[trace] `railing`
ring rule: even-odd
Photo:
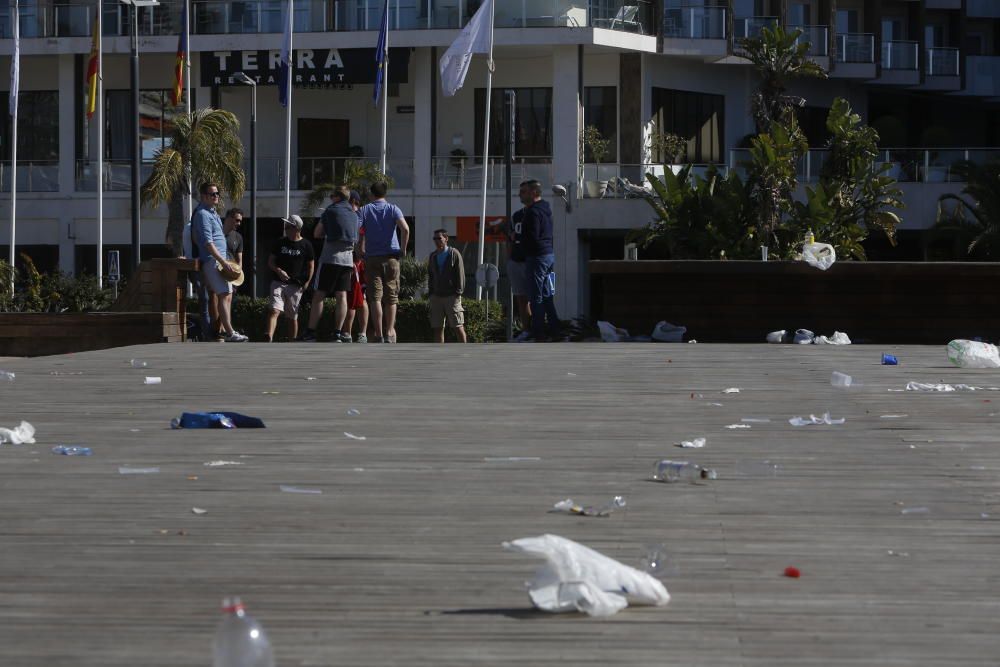
[[[675,8],[664,8],[663,37],[668,38],[707,39],[726,39],[727,35],[726,30],[726,8],[722,7],[687,6]]]
[[[874,35],[865,33],[843,33],[836,35],[837,43],[837,62],[850,63],[875,64]]]
[[[911,41],[883,41],[881,45],[881,64],[884,69],[895,70],[906,70],[917,71],[919,67],[919,43]]]
[[[645,34],[655,34],[654,21],[654,3],[650,0],[589,0],[589,26]],[[523,5],[535,5],[534,1],[521,0]],[[564,2],[561,4],[577,4],[571,0],[569,3]]]
[[[737,40],[742,39],[759,37],[763,28],[772,28],[777,25],[779,21],[777,17],[737,17],[734,21],[734,36]]]
[[[796,43],[807,42],[809,45],[808,55],[818,57],[824,57],[829,55],[829,27],[821,25],[810,26],[806,25],[792,25],[788,26],[788,31],[798,30],[802,33],[796,41]]]
[[[955,48],[932,47],[927,49],[926,54],[926,74],[930,76],[943,76],[956,77],[960,75],[960,51]]]
[[[489,158],[484,171],[481,155],[458,158],[449,156],[432,157],[432,176],[431,185],[432,189],[475,190],[482,188],[484,173],[487,180],[487,188],[496,190],[505,188],[505,167],[504,160],[500,158]],[[536,179],[543,183],[551,183],[553,179],[552,160],[551,156],[519,156],[512,165],[512,182],[516,183],[531,179]]]
[[[316,157],[296,159],[293,168],[291,185],[294,190],[310,190],[319,185],[339,182],[343,177],[346,161],[378,164],[379,159],[372,157]],[[257,157],[257,187],[259,191],[284,190],[285,157]],[[387,174],[393,179],[394,189],[411,189],[413,185],[413,159],[387,159]],[[250,167],[249,160],[245,158],[243,168],[249,182]]]
[[[59,192],[59,161],[18,161],[17,170],[17,192]],[[0,164],[0,192],[11,192],[11,169],[9,160]]]
[[[667,165],[659,163],[631,164],[585,165],[582,194],[586,198],[615,199],[631,199],[643,197],[652,192],[652,188],[647,181],[647,174],[652,174],[662,181],[665,171],[669,170],[676,175],[685,167],[689,167],[688,176],[690,181],[697,177],[705,178],[713,168],[723,177],[728,173],[728,166],[723,164],[714,165],[710,164]],[[599,181],[590,180],[590,176],[600,177]],[[597,171],[589,171],[595,167],[600,167]]]
[[[103,192],[124,192],[131,191],[131,159],[119,160],[104,160],[103,165]],[[97,192],[98,165],[96,160],[84,159],[78,159],[75,163],[74,189],[78,192]],[[153,160],[143,160],[140,165],[140,181],[144,183],[152,173],[153,167]]]

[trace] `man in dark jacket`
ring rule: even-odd
[[[554,266],[553,223],[551,206],[541,198],[542,188],[538,180],[530,180],[520,183],[519,198],[524,206],[522,222],[522,242],[524,249],[529,298],[531,305],[531,326],[533,339],[538,342],[545,340],[546,329],[551,340],[561,340],[561,324],[554,305],[555,281]]]
[[[434,231],[435,251],[431,253],[428,262],[428,280],[430,321],[436,343],[444,343],[444,327],[446,323],[455,333],[458,342],[465,343],[467,339],[464,327],[464,310],[460,299],[465,287],[465,275],[463,258],[460,252],[448,246],[448,234],[443,228]]]

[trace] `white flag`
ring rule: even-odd
[[[452,96],[462,87],[474,53],[490,53],[492,41],[493,0],[486,0],[480,7],[460,34],[440,59],[439,68],[444,96]]]
[[[15,0],[12,20],[13,38],[13,51],[10,74],[9,110],[12,117],[16,117],[17,113],[19,86],[19,63],[20,59],[19,46],[19,9],[17,0]]]

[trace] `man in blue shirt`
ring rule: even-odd
[[[400,259],[405,253],[409,238],[409,227],[400,209],[384,199],[388,188],[384,182],[375,182],[369,187],[373,200],[359,211],[363,233],[361,247],[366,259],[366,273],[367,279],[366,296],[370,305],[371,323],[375,342],[396,343],[395,323],[398,300],[400,271]]]
[[[246,342],[248,338],[234,330],[231,323],[231,310],[232,286],[220,273],[219,266],[227,260],[226,256],[227,244],[222,221],[216,210],[220,195],[220,190],[216,184],[207,182],[199,186],[200,202],[193,214],[191,232],[192,240],[198,247],[198,255],[201,263],[202,277],[204,283],[210,291],[210,305],[213,311],[213,321],[217,321],[223,329],[219,333],[219,339],[228,342]]]
[[[522,221],[522,241],[524,249],[529,298],[531,303],[531,327],[533,340],[543,342],[547,328],[551,340],[561,340],[561,325],[554,303],[554,255],[552,211],[550,205],[541,198],[542,186],[536,179],[521,182],[519,189],[519,198],[524,206]]]

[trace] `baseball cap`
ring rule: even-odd
[[[302,229],[304,224],[302,218],[296,214],[292,214],[287,218],[281,218],[285,225],[293,226],[300,230]]]

